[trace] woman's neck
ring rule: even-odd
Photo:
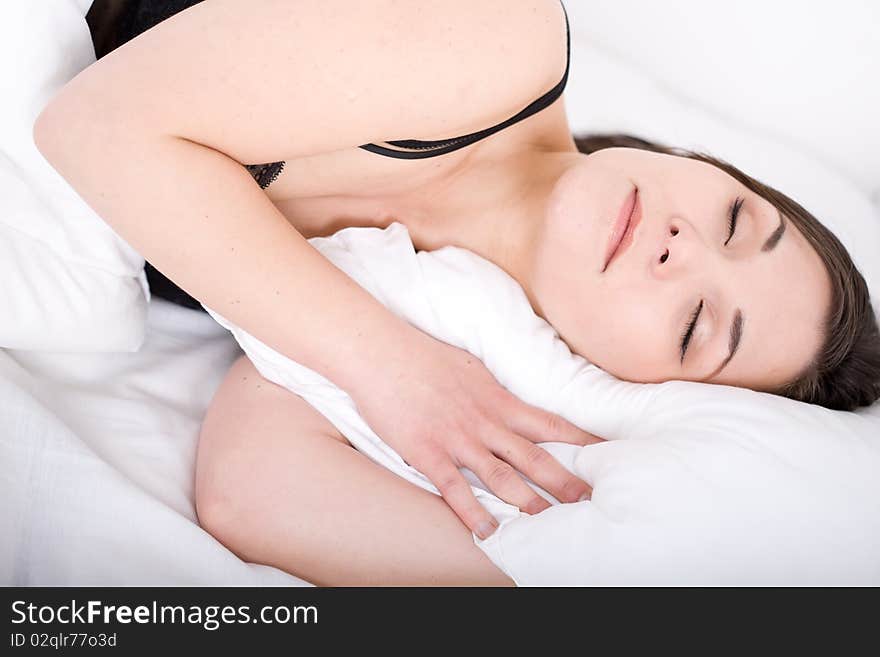
[[[537,313],[542,313],[531,290],[532,271],[536,247],[540,242],[544,227],[547,205],[556,183],[565,171],[582,161],[583,155],[575,151],[530,151],[501,159],[475,162],[436,187],[426,191],[415,200],[421,204],[421,210],[414,214],[418,219],[407,223],[415,247],[419,250],[433,250],[449,245],[468,249],[502,268],[522,286]]]

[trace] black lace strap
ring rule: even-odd
[[[244,165],[249,172],[262,189],[266,189],[279,176],[285,165],[284,161],[270,163],[251,165]]]

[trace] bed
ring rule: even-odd
[[[0,583],[16,585],[306,585],[310,583],[272,567],[244,562],[198,526],[193,501],[195,452],[200,421],[227,368],[242,352],[234,336],[210,316],[151,297],[140,258],[85,208],[33,149],[28,126],[51,93],[95,58],[85,20],[89,0],[54,0],[35,6],[3,9],[16,34],[4,34],[2,66],[28,61],[5,76],[18,103],[0,115],[0,185],[5,197],[0,232],[0,268],[6,281],[0,300],[9,311],[0,335]],[[869,30],[880,21],[876,8],[849,1],[790,13],[753,2],[740,3],[724,27],[702,2],[665,2],[662,10],[631,1],[609,3],[566,2],[572,27],[572,65],[566,105],[574,131],[625,132],[682,146],[706,148],[788,191],[830,224],[850,250],[873,290],[880,281],[880,137],[871,122],[880,112],[877,90],[851,82],[876,77],[880,51]],[[852,503],[805,532],[833,532],[839,537],[820,553],[807,553],[800,567],[779,577],[767,569],[744,570],[740,583],[880,583],[880,492],[870,473],[880,466],[880,403],[859,412],[851,440],[859,442],[860,463],[829,468],[824,485],[837,485]],[[567,583],[595,584],[670,582],[647,569],[661,564],[647,559],[627,573],[627,562],[607,560],[605,571],[582,572]],[[566,583],[546,570],[517,583]],[[822,54],[810,47],[811,36],[820,30],[831,43]],[[791,21],[801,29],[786,31],[785,49],[771,36]],[[743,61],[744,33],[751,34],[749,56]],[[619,546],[633,564],[638,548]],[[705,574],[703,584],[733,581]],[[735,49],[717,48],[719,41],[736,45]]]

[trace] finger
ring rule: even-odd
[[[510,464],[498,458],[485,447],[481,446],[474,449],[463,462],[465,466],[472,470],[479,478],[497,497],[517,507],[528,514],[535,514],[549,508],[550,504],[527,484]]]
[[[604,442],[604,439],[583,430],[558,415],[527,404],[513,397],[515,403],[511,411],[507,413],[506,424],[511,430],[523,437],[533,442],[561,442],[579,445],[586,445]]]
[[[428,457],[427,462],[424,467],[416,466],[438,489],[446,502],[467,527],[481,539],[485,540],[498,528],[498,522],[477,500],[469,484],[449,456],[438,449],[432,456]]]
[[[571,473],[549,453],[537,444],[519,436],[506,435],[486,445],[498,456],[562,502],[577,502],[591,498],[592,489],[588,484]]]

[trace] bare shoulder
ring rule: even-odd
[[[567,64],[565,15],[560,0],[482,0],[478,3],[456,2],[465,12],[463,21],[461,16],[450,17],[450,21],[479,48],[480,54],[473,53],[470,61],[464,58],[449,71],[452,76],[462,76],[462,99],[473,98],[470,126],[462,126],[467,132],[487,127],[508,118],[557,84],[563,75]],[[478,78],[477,83],[482,86],[482,93],[469,95],[469,86],[475,84],[472,75]],[[467,105],[461,105],[463,117],[467,121]],[[463,74],[466,67],[475,67],[473,74]],[[494,114],[487,117],[486,112]]]
[[[566,64],[564,12],[560,0],[373,0],[361,2],[337,0],[210,0],[185,10],[104,57],[65,86],[48,108],[60,130],[73,127],[80,121],[181,137],[213,148],[241,162],[265,162],[343,149],[365,143],[402,139],[432,139],[475,131],[506,118],[558,83]]]

